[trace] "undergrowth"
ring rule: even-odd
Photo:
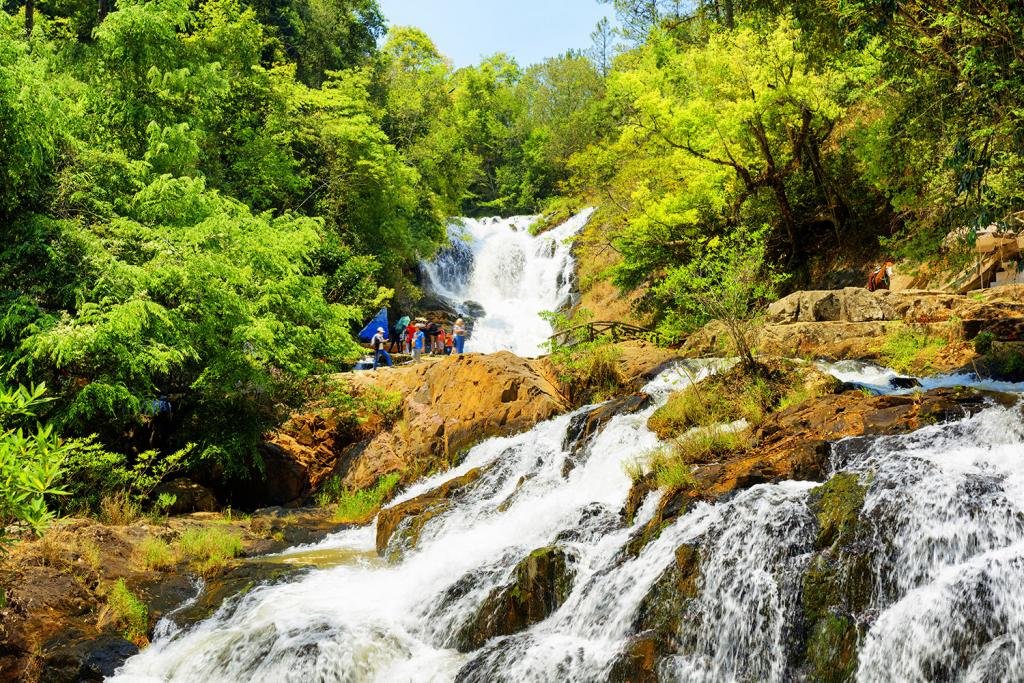
[[[932,365],[939,353],[948,343],[946,339],[929,333],[927,329],[903,325],[897,332],[889,336],[884,342],[880,350],[880,356],[883,364],[898,372],[907,373],[912,371],[919,372],[926,372],[932,369]]]

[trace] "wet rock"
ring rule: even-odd
[[[636,681],[658,681],[657,672],[659,662],[663,656],[677,653],[680,647],[680,624],[688,603],[697,597],[700,572],[699,548],[685,543],[676,550],[675,559],[655,582],[640,603],[632,630],[637,633],[630,641],[623,653],[618,656],[612,666],[608,680],[626,683]]]
[[[511,584],[494,590],[485,600],[474,619],[462,628],[456,640],[456,646],[463,653],[481,648],[490,638],[517,633],[547,618],[565,601],[571,589],[573,576],[570,559],[561,548],[550,546],[534,550],[515,567]]]
[[[663,652],[660,646],[658,635],[650,631],[645,631],[630,637],[624,652],[617,657],[613,663],[607,678],[608,683],[657,683],[659,679],[657,670],[659,662]]]
[[[695,466],[692,486],[665,491],[653,518],[630,547],[635,553],[660,533],[660,529],[684,512],[696,501],[715,502],[738,491],[760,484],[787,480],[824,481],[830,470],[831,444],[841,438],[909,433],[924,426],[963,418],[976,413],[995,402],[1005,406],[1017,405],[1017,396],[962,387],[954,387],[907,395],[889,395],[866,397],[859,391],[825,396],[793,406],[770,416],[754,434],[754,445],[743,453],[722,462]]]
[[[591,410],[575,415],[570,422],[561,446],[568,454],[562,468],[562,476],[566,477],[580,463],[586,447],[596,434],[600,432],[611,419],[617,415],[633,413],[643,409],[650,403],[650,398],[647,394],[638,393],[608,401]]]
[[[632,524],[636,514],[646,497],[657,490],[656,475],[652,472],[648,472],[639,478],[633,481],[622,510],[621,515],[626,524]]]
[[[897,376],[890,379],[889,383],[892,388],[897,389],[914,389],[922,386],[919,380],[913,377],[909,377]]]
[[[131,642],[117,636],[102,636],[88,645],[89,650],[79,671],[79,681],[101,681],[112,675],[127,659],[140,651],[138,646]]]
[[[192,603],[173,611],[168,618],[180,628],[186,628],[210,617],[228,601],[239,599],[258,585],[275,583],[288,580],[294,580],[296,576],[309,571],[308,567],[272,562],[261,562],[253,561],[233,567],[224,573],[210,580]]]
[[[174,503],[165,512],[169,514],[177,515],[195,512],[212,512],[219,509],[218,501],[211,490],[187,478],[181,478],[159,484],[153,491],[152,496],[154,500],[163,495],[169,495],[174,497]]]
[[[38,680],[48,683],[79,683],[101,681],[110,676],[130,657],[139,652],[138,646],[117,635],[105,634],[84,640],[72,640],[64,642],[66,637],[76,635],[68,632],[46,644],[40,654],[40,665],[41,671]]]
[[[385,555],[393,536],[400,532],[400,540],[403,548],[415,547],[420,532],[429,520],[448,510],[462,492],[480,478],[486,469],[474,468],[463,475],[456,477],[425,493],[381,511],[377,519],[376,548],[379,555]]]
[[[858,617],[869,605],[873,588],[868,539],[863,537],[871,532],[859,521],[864,502],[865,490],[854,473],[839,473],[811,492],[808,503],[818,522],[818,532],[815,544],[816,553],[808,565],[803,578],[802,604],[806,622],[806,667],[813,680],[835,682],[851,680],[857,664],[857,646],[865,630],[858,624]]]

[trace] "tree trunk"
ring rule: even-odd
[[[25,30],[26,38],[30,38],[31,36],[34,25],[34,0],[26,0],[25,11]]]
[[[98,23],[102,23],[106,17],[109,12],[109,0],[98,0]]]
[[[724,23],[727,28],[732,29],[735,27],[734,0],[722,0],[722,4],[724,16]]]
[[[783,221],[790,244],[790,262],[794,259],[796,253],[795,224],[795,217],[793,211],[786,194],[784,182],[782,178],[775,177],[770,183],[772,189],[782,214]]]

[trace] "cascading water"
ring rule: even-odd
[[[583,228],[594,210],[588,208],[563,224],[538,236],[530,235],[529,227],[538,217],[523,216],[508,218],[463,219],[451,228],[451,246],[443,250],[431,261],[420,266],[427,279],[427,288],[463,315],[474,318],[471,340],[467,343],[467,351],[490,352],[505,349],[522,356],[536,356],[542,352],[541,346],[552,333],[551,325],[540,316],[541,312],[558,310],[568,303],[571,294],[574,263],[567,240]]]
[[[658,667],[662,681],[791,681],[805,678],[806,626],[802,603],[805,578],[815,559],[818,525],[811,503],[817,483],[787,482],[754,486],[716,504],[697,503],[637,551],[629,545],[654,514],[658,496],[650,495],[629,524],[619,514],[631,484],[622,466],[659,444],[645,423],[667,392],[686,383],[683,373],[668,370],[645,389],[655,400],[637,413],[617,415],[580,451],[571,439],[573,419],[592,408],[559,417],[518,436],[488,440],[471,450],[459,467],[413,485],[394,505],[478,467],[482,475],[420,530],[417,545],[387,562],[369,558],[375,539],[373,526],[340,532],[316,548],[354,551],[348,564],[312,571],[286,583],[259,586],[228,603],[210,619],[183,631],[165,627],[152,645],[121,668],[114,681],[605,681],[639,629],[638,616],[684,545],[700,554],[696,593],[681,609],[673,651]],[[870,600],[857,619],[863,629],[855,676],[860,682],[954,680],[979,681],[1024,680],[1024,437],[1021,408],[993,406],[971,417],[900,436],[842,441],[833,450],[833,475],[853,478],[865,488],[858,521]],[[536,549],[554,545],[564,551],[573,579],[566,598],[547,618],[520,632],[468,648],[461,638],[492,591],[508,585],[518,563]],[[848,381],[881,386],[877,369],[833,368]]]

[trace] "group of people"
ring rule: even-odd
[[[456,320],[450,332],[446,332],[443,325],[437,322],[429,322],[424,318],[412,319],[408,316],[403,316],[395,325],[390,338],[380,326],[370,342],[374,352],[373,369],[377,369],[382,362],[389,366],[393,365],[391,357],[385,346],[393,353],[397,351],[412,355],[414,362],[418,362],[423,354],[434,355],[463,354],[466,337],[466,327],[462,317]]]

